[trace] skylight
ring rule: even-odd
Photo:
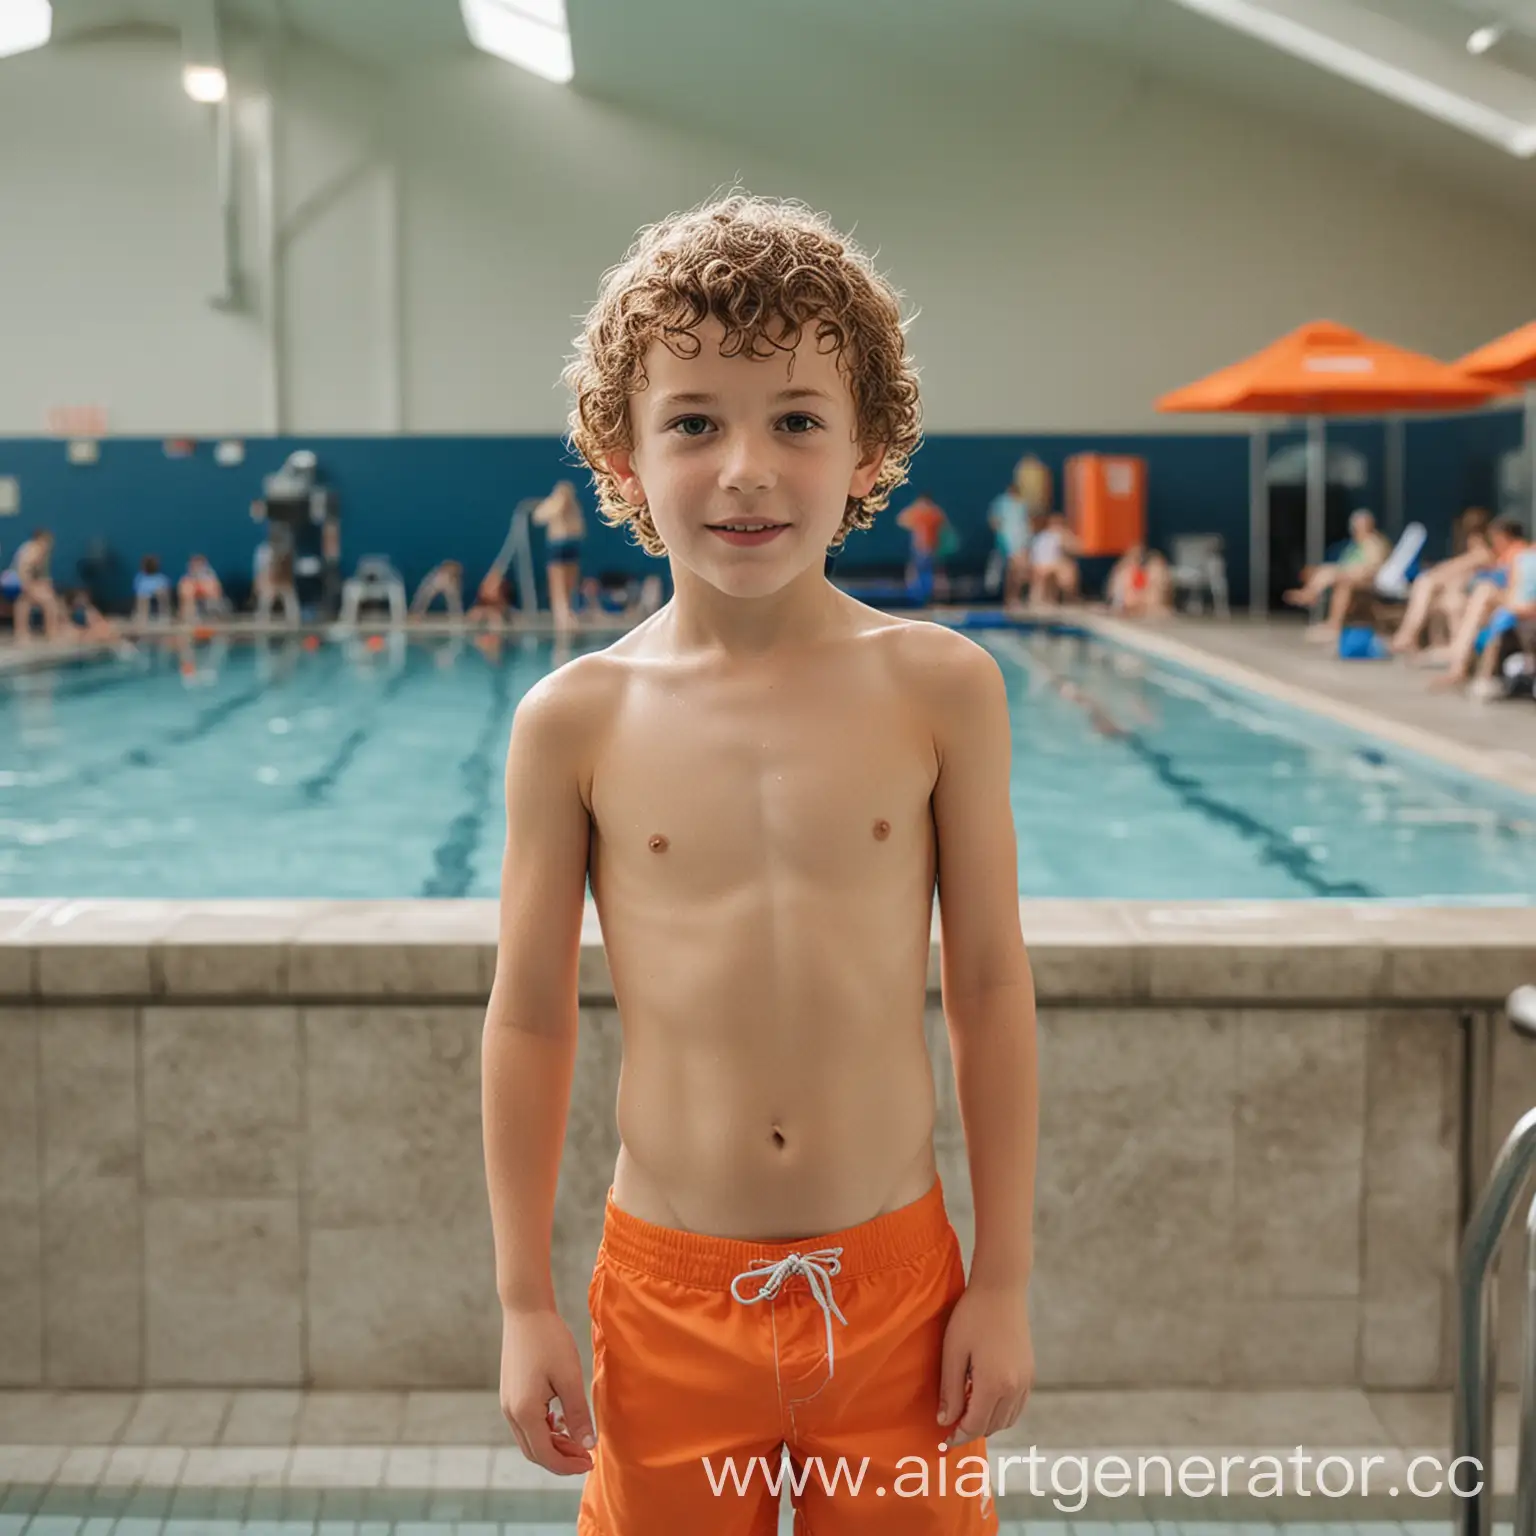
[[[556,83],[567,83],[573,78],[574,65],[564,0],[460,0],[461,14],[471,41],[482,50]]]
[[[49,0],[5,0],[0,6],[0,57],[17,54],[44,46],[50,40],[52,25],[52,11]]]

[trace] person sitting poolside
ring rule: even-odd
[[[1320,641],[1337,640],[1351,600],[1358,592],[1369,590],[1376,576],[1391,554],[1391,545],[1377,529],[1373,513],[1361,508],[1350,515],[1349,525],[1351,537],[1336,562],[1305,568],[1302,573],[1304,585],[1284,593],[1284,602],[1308,610],[1330,593],[1328,616],[1308,629],[1308,637]]]
[[[75,638],[82,640],[117,645],[120,641],[120,632],[117,626],[100,612],[86,589],[80,588],[66,593],[63,599],[63,610]]]
[[[49,574],[49,562],[53,546],[53,536],[48,530],[40,528],[18,547],[10,565],[0,578],[0,593],[12,602],[13,629],[16,642],[20,644],[29,641],[34,611],[42,616],[45,638],[52,640],[59,637],[66,627],[67,619]]]
[[[452,619],[462,620],[464,616],[462,591],[463,585],[463,564],[456,560],[445,560],[428,572],[417,589],[410,606],[411,617],[421,617],[426,615],[437,598],[441,597],[447,612]]]
[[[1431,622],[1444,622],[1447,632],[1454,632],[1460,618],[1473,576],[1493,565],[1494,557],[1488,535],[1489,513],[1479,508],[1469,508],[1457,521],[1451,557],[1430,567],[1416,578],[1411,587],[1406,610],[1390,642],[1390,649],[1403,656],[1418,649]]]
[[[1031,605],[1065,602],[1076,599],[1080,591],[1080,573],[1076,557],[1080,548],[1063,512],[1053,511],[1046,515],[1043,526],[1034,536],[1029,553],[1030,565],[1029,594]]]
[[[475,600],[465,616],[471,623],[501,625],[511,612],[510,584],[502,569],[493,567],[482,580],[477,589]]]
[[[134,623],[141,625],[151,622],[151,608],[159,621],[168,621],[171,617],[171,585],[169,577],[162,571],[159,559],[154,555],[145,555],[132,583],[135,600]]]
[[[189,558],[186,570],[177,585],[177,602],[182,623],[190,622],[201,616],[208,616],[217,611],[222,603],[224,595],[221,583],[206,558],[200,554],[193,554]]]
[[[1123,555],[1111,571],[1106,583],[1106,596],[1112,610],[1126,617],[1167,617],[1173,612],[1171,568],[1165,558],[1156,551],[1148,552],[1144,545],[1136,544]]]
[[[1500,609],[1506,606],[1506,597],[1516,598],[1512,577],[1517,569],[1524,575],[1523,557],[1532,547],[1525,538],[1522,526],[1513,518],[1500,518],[1488,530],[1495,563],[1474,575],[1470,594],[1458,628],[1445,654],[1447,665],[1445,673],[1431,681],[1430,688],[1438,690],[1460,687],[1468,680],[1480,651],[1489,643],[1488,629]]]
[[[1503,650],[1503,636],[1536,627],[1536,545],[1527,544],[1514,555],[1508,569],[1509,580],[1504,599],[1494,611],[1487,625],[1478,638],[1480,653],[1474,676],[1474,693],[1498,692],[1494,677],[1499,667]]]

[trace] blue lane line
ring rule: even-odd
[[[1357,880],[1327,880],[1303,847],[1298,846],[1287,834],[1243,808],[1214,797],[1200,780],[1181,767],[1170,753],[1151,745],[1137,731],[1120,728],[1106,745],[1121,745],[1138,758],[1187,810],[1209,822],[1227,828],[1249,843],[1256,844],[1259,864],[1279,869],[1316,896],[1367,900],[1380,899],[1381,893]],[[1065,676],[1045,662],[1025,658],[1010,650],[1010,659],[1026,670],[1031,664],[1040,666],[1055,681],[1065,680]]]
[[[264,684],[256,686],[200,710],[191,724],[169,733],[160,739],[173,746],[187,745],[207,736],[234,715],[258,702],[266,691]],[[92,785],[102,782],[121,767],[149,768],[161,764],[163,757],[140,745],[126,750],[114,760],[81,770],[75,776],[74,782],[84,785]]]
[[[330,758],[312,775],[297,786],[306,806],[316,806],[323,803],[373,734],[372,722],[380,708],[394,699],[410,676],[410,668],[404,667],[379,689],[374,698],[375,708],[369,711],[367,722],[358,725],[344,738]]]
[[[1520,791],[1489,781],[1482,781],[1432,757],[1373,737],[1367,727],[1357,727],[1307,711],[1304,707],[1276,700],[1188,669],[1194,682],[1231,706],[1265,713],[1302,731],[1310,727],[1320,739],[1308,742],[1303,735],[1293,739],[1304,751],[1331,745],[1373,768],[1388,768],[1408,779],[1408,788],[1441,792],[1458,803],[1491,812],[1494,819],[1485,826],[1507,841],[1527,837],[1528,831],[1514,813],[1506,814],[1504,806],[1520,803]],[[1156,684],[1156,667],[1149,668],[1148,677]],[[1168,663],[1158,663],[1178,675],[1184,675]]]
[[[1138,757],[1187,809],[1257,845],[1259,863],[1282,870],[1318,897],[1379,899],[1382,893],[1358,880],[1332,881],[1323,876],[1307,852],[1283,832],[1241,808],[1210,796],[1201,781],[1180,769],[1170,754],[1148,744],[1136,732],[1127,732],[1116,740]]]
[[[491,805],[492,789],[499,779],[493,756],[502,741],[510,697],[510,667],[497,664],[492,670],[491,704],[472,748],[460,763],[459,774],[466,796],[466,807],[453,819],[433,855],[433,872],[422,885],[421,896],[429,898],[457,898],[465,896],[473,883],[473,861]]]

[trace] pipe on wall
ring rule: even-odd
[[[222,312],[233,312],[245,308],[245,296],[239,257],[239,217],[237,201],[237,169],[233,95],[227,90],[225,96],[215,107],[217,143],[217,172],[222,248],[222,287],[210,300],[213,307]]]

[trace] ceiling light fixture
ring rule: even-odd
[[[228,93],[228,83],[224,67],[218,15],[215,0],[183,0],[180,10],[183,67],[182,79],[184,91],[193,101],[209,104],[223,103]]]
[[[50,40],[52,27],[52,10],[49,0],[7,0],[0,7],[0,58],[40,48]]]
[[[223,69],[216,66],[187,64],[183,70],[183,85],[187,95],[195,102],[215,104],[224,100],[227,94],[227,78]]]
[[[1489,141],[1520,158],[1536,157],[1536,121],[1521,119],[1437,83],[1351,43],[1296,20],[1257,0],[1174,0],[1178,5],[1262,40],[1268,44]]]
[[[1495,23],[1483,27],[1472,33],[1466,44],[1467,52],[1479,56],[1485,54],[1503,39],[1507,31],[1507,24]]]
[[[554,83],[567,84],[575,75],[571,43],[563,0],[460,0],[461,15],[472,43],[481,50],[512,63]]]

